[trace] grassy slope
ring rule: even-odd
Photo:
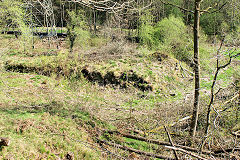
[[[73,108],[68,107],[70,104],[65,103],[61,96],[68,96],[64,92],[52,87],[50,83],[51,78],[37,75],[1,72],[1,83],[0,87],[1,89],[0,93],[1,97],[0,102],[0,120],[1,124],[0,133],[1,137],[9,137],[11,141],[11,145],[2,149],[0,156],[1,158],[12,156],[16,159],[39,159],[44,158],[53,159],[57,159],[57,157],[63,158],[68,152],[72,152],[76,158],[89,159],[98,159],[99,153],[87,147],[82,143],[76,141],[79,140],[85,142],[92,142],[91,138],[79,121],[79,122],[72,120],[72,114],[81,118],[82,123],[90,120],[89,116],[85,112],[80,110],[80,109],[73,111]]]
[[[148,131],[163,125],[168,125],[180,118],[187,116],[191,114],[192,94],[192,76],[188,77],[186,73],[181,73],[179,63],[175,58],[170,57],[160,62],[152,55],[152,52],[142,49],[132,53],[127,52],[122,55],[116,55],[113,57],[107,53],[103,55],[99,52],[94,53],[93,59],[91,53],[87,53],[77,57],[74,61],[70,61],[66,55],[66,50],[52,50],[46,56],[45,49],[36,49],[32,54],[20,52],[16,49],[18,44],[12,39],[3,38],[1,42],[3,56],[1,57],[0,86],[0,106],[1,122],[4,124],[0,131],[0,135],[10,137],[12,141],[11,145],[5,148],[0,152],[0,156],[12,155],[32,159],[36,159],[38,155],[47,158],[53,156],[63,157],[68,152],[73,152],[77,158],[85,156],[91,159],[99,159],[99,153],[95,152],[70,138],[93,142],[94,137],[85,131],[95,127],[125,129],[130,127],[144,131],[151,135]],[[117,77],[123,73],[131,70],[148,82],[154,87],[153,92],[144,92],[140,91],[129,84],[127,90],[118,89],[118,87],[106,86],[105,87],[89,83],[81,76],[76,79],[76,75],[71,75],[69,79],[65,79],[55,75],[56,67],[61,67],[64,73],[69,74],[71,69],[78,70],[85,67],[90,71],[96,71],[104,75],[111,70]],[[33,72],[25,73],[5,72],[3,67],[6,66],[6,61],[9,66],[22,65],[29,68],[39,68],[43,70],[52,72],[51,77],[47,76],[39,75]],[[210,62],[212,51],[201,51],[206,55],[202,65],[205,69],[203,76],[209,77],[207,73],[212,73],[214,69],[207,70],[215,62]],[[138,149],[143,149],[147,151],[152,147],[140,142],[127,139],[119,139],[122,142],[126,141],[129,146]],[[202,87],[209,91],[210,82],[211,78],[203,80]],[[223,82],[218,85],[227,84],[232,80],[226,78],[224,74],[218,78]],[[153,137],[164,140],[164,132],[161,130],[158,131],[159,136],[153,135]],[[64,134],[69,135],[70,139],[58,134]],[[229,76],[231,76],[233,69],[229,68]],[[201,105],[206,105],[206,101],[203,99]],[[182,66],[190,70],[183,62]],[[21,134],[21,126],[25,126],[23,131]],[[29,146],[26,153],[25,146]],[[105,53],[110,50],[104,49]],[[203,91],[202,95],[207,94]],[[6,46],[11,41],[10,45]],[[181,77],[184,74],[185,78]]]
[[[76,105],[74,106],[75,112],[72,105],[66,102],[70,93],[68,87],[63,87],[66,82],[64,81],[57,81],[51,77],[47,77],[35,74],[25,74],[10,72],[5,72],[2,65],[4,64],[2,55],[5,51],[9,51],[9,47],[4,44],[7,40],[11,41],[11,38],[7,39],[5,37],[1,44],[0,81],[0,136],[9,138],[11,142],[10,146],[1,148],[0,151],[0,159],[14,158],[15,159],[63,159],[68,152],[78,159],[99,159],[101,153],[91,149],[91,145],[85,143],[93,142],[92,138],[83,125],[84,124],[91,120],[88,113],[86,113],[80,109],[76,109]],[[81,121],[76,121],[72,119],[72,113],[77,117],[81,117]],[[14,46],[14,44],[10,43],[10,48]]]
[[[10,146],[5,148],[1,149],[0,156],[1,160],[3,158],[12,157],[15,159],[53,159],[64,158],[67,153],[73,153],[75,158],[86,159],[98,159],[99,153],[96,152],[85,146],[84,144],[75,140],[88,141],[88,135],[84,129],[80,127],[70,119],[65,118],[55,115],[51,115],[47,113],[32,113],[19,111],[15,110],[0,110],[1,132],[1,136],[10,138],[11,142]]]
[[[107,58],[103,61],[96,59],[93,61],[87,59],[85,63],[74,61],[70,62],[61,50],[58,55],[41,55],[41,50],[36,50],[36,54],[23,54],[16,49],[15,44],[10,44],[2,57],[1,66],[1,85],[0,98],[1,113],[13,119],[17,119],[24,124],[30,122],[26,128],[26,132],[21,133],[15,130],[19,126],[12,121],[14,127],[7,133],[7,129],[2,129],[1,135],[9,137],[12,141],[11,146],[5,148],[1,151],[2,156],[10,155],[22,157],[27,157],[35,159],[37,155],[47,158],[49,156],[63,156],[68,152],[74,152],[76,157],[89,156],[97,157],[98,153],[86,148],[86,155],[84,150],[76,154],[83,147],[79,143],[72,141],[65,142],[63,136],[55,135],[51,132],[59,132],[63,134],[61,129],[65,127],[68,135],[72,135],[73,139],[87,140],[83,137],[74,135],[82,132],[78,130],[79,124],[86,138],[90,135],[84,131],[84,126],[102,126],[105,128],[115,128],[110,125],[106,125],[90,116],[93,115],[98,118],[111,124],[126,128],[129,124],[128,117],[132,114],[136,119],[140,120],[144,117],[151,117],[148,122],[137,123],[131,120],[130,125],[136,124],[136,128],[147,129],[151,129],[148,124],[157,125],[153,123],[155,118],[154,114],[155,106],[164,99],[173,100],[179,99],[182,95],[178,92],[175,97],[170,96],[169,84],[179,77],[180,72],[175,70],[176,59],[170,58],[160,63],[149,53],[142,52],[117,59]],[[132,69],[138,75],[142,77],[154,87],[154,91],[144,93],[134,88],[129,84],[128,90],[114,89],[111,86],[101,87],[96,84],[92,85],[81,77],[81,81],[77,81],[73,78],[71,81],[59,77],[53,73],[51,77],[40,75],[33,73],[25,73],[5,72],[3,67],[6,66],[6,62],[10,65],[22,65],[31,68],[41,68],[55,72],[56,67],[61,66],[66,73],[73,67],[80,68],[87,65],[90,71],[99,71],[104,75],[111,70],[117,76]],[[21,145],[25,146],[32,144],[28,151],[24,151],[27,155],[23,154],[21,150],[17,150],[18,142],[25,137],[32,140],[22,142]],[[55,121],[63,121],[62,126],[53,131],[45,125],[55,127]],[[177,87],[184,88],[180,79],[179,84],[172,84],[172,90]],[[38,135],[42,128],[47,128],[44,135]],[[5,39],[6,43],[10,41],[15,43],[11,38]],[[41,139],[47,139],[51,142],[46,143],[44,140],[40,144]],[[10,127],[10,124],[6,123],[4,127]],[[56,142],[49,137],[57,138]],[[72,130],[67,129],[68,126],[72,126]],[[122,119],[122,121],[116,121],[113,119]],[[6,117],[2,117],[3,121],[6,121]],[[168,75],[168,70],[173,70]],[[134,107],[134,112],[130,110]],[[142,113],[145,108],[147,111]],[[39,123],[41,119],[43,123]],[[132,142],[128,145],[132,146]],[[61,155],[57,154],[61,151]]]

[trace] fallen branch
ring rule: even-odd
[[[151,139],[146,139],[148,138],[133,135],[119,132],[120,131],[115,131],[107,130],[109,131],[104,131],[110,134],[119,134],[123,136],[124,137],[133,139],[146,142],[159,145],[167,146],[171,146],[171,143],[162,141],[155,140]],[[240,148],[229,148],[229,149],[213,151],[204,150],[203,149],[201,153],[206,155],[210,155],[217,156],[217,154],[220,154],[226,152],[232,152],[233,150],[240,151]],[[197,152],[198,154],[199,150],[200,149],[195,148],[187,147],[189,146],[184,146],[176,144],[174,144],[174,146],[184,150],[192,152]]]
[[[207,160],[207,159],[195,154],[191,152],[189,152],[181,148],[178,148],[170,146],[165,146],[166,148],[178,151],[182,152],[196,158],[202,160]]]
[[[146,139],[148,138],[133,135],[124,133],[121,133],[117,131],[113,131],[107,130],[109,131],[104,131],[110,134],[115,134],[113,133],[119,134],[127,138],[129,138],[137,140],[143,141],[154,144],[166,146],[170,146],[172,145],[168,142],[160,141],[152,139]],[[195,152],[199,152],[199,149],[193,148],[187,146],[183,146],[181,145],[175,144],[175,146],[189,151]],[[214,152],[203,150],[202,153],[204,154],[211,155],[209,154],[214,155]]]
[[[221,106],[223,106],[227,104],[232,102],[234,100],[239,97],[239,94],[235,95],[234,97],[227,101],[222,104]],[[227,110],[228,109],[230,108],[228,107],[225,108],[219,112],[223,112]]]
[[[188,116],[181,119],[173,123],[168,125],[168,127],[171,127],[177,124],[178,123],[185,121],[192,118],[192,114],[191,116]],[[161,129],[164,129],[164,126],[160,126],[160,127],[153,129],[147,132],[152,133],[153,133]]]
[[[180,67],[182,71],[186,71],[190,73],[191,75],[189,76],[193,76],[194,74],[194,73],[190,71],[185,68],[182,67],[181,62],[179,62]],[[188,75],[189,75],[189,74],[188,73]]]
[[[214,152],[215,154],[219,154],[223,153],[228,152],[228,153],[234,151],[240,151],[240,148],[227,148],[229,149],[224,149],[223,151],[223,149],[215,151]]]
[[[169,157],[161,155],[154,154],[152,153],[139,150],[135,149],[125,146],[123,146],[121,145],[108,142],[98,139],[98,141],[107,145],[111,146],[125,150],[139,154],[144,155],[150,157],[158,158],[163,159],[174,160],[174,158]]]
[[[97,150],[100,149],[100,152],[101,152],[105,153],[110,154],[118,158],[119,159],[124,159],[124,160],[126,159],[117,154],[111,152],[105,148],[101,146],[96,145],[96,144],[81,140],[77,139],[75,139],[65,134],[53,133],[52,134],[52,135],[56,135],[60,136],[67,137],[73,141],[78,142],[82,144],[86,147],[96,151],[98,152],[99,150]],[[98,149],[97,149],[95,148],[99,148]]]
[[[169,139],[170,144],[174,147],[175,147],[174,143],[173,143],[170,135],[165,125],[164,127],[166,132]],[[176,150],[173,150],[176,160],[179,160]]]
[[[187,151],[181,148],[178,148],[170,146],[165,146],[166,148],[178,151],[180,151],[193,157],[197,158],[201,160],[207,160],[207,159],[200,156]]]

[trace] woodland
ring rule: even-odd
[[[0,160],[30,159],[37,160],[110,160],[114,159],[145,160],[165,159],[236,160],[240,159],[240,0],[234,0],[0,0]]]

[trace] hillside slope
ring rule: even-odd
[[[163,126],[169,126],[173,137],[177,144],[184,144],[187,140],[193,96],[193,80],[192,69],[183,62],[179,62],[170,54],[157,51],[155,52],[143,49],[127,43],[122,46],[125,50],[112,49],[114,42],[109,42],[103,46],[82,51],[80,55],[70,58],[67,51],[64,47],[46,51],[42,49],[25,52],[18,50],[13,37],[7,38],[3,36],[1,48],[0,91],[0,107],[1,137],[8,137],[12,143],[8,146],[1,148],[0,158],[6,159],[10,158],[19,159],[63,159],[67,156],[71,156],[77,159],[118,159],[122,157],[129,158],[131,154],[116,147],[111,147],[101,144],[107,141],[147,152],[173,157],[173,154],[162,147],[130,138],[122,137],[117,134],[104,133],[108,130],[115,130],[164,141],[168,140]],[[202,96],[201,106],[200,125],[204,120],[204,111],[208,101],[208,96],[211,83],[205,78],[204,88],[201,92]],[[144,155],[133,155],[144,160]],[[230,81],[220,82],[219,84],[226,84]],[[187,119],[181,122],[183,118]]]

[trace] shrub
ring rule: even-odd
[[[164,18],[163,20],[159,21],[155,27],[154,34],[154,38],[160,42],[169,43],[169,44],[175,41],[179,41],[184,39],[181,38],[184,38],[185,40],[186,28],[186,27],[182,20],[180,18],[176,18],[173,16],[168,17],[170,18]]]
[[[86,18],[83,11],[82,10],[78,10],[77,12],[72,11],[68,11],[68,20],[67,29],[70,45],[70,52],[72,52],[72,49],[76,41],[81,47],[82,47],[86,45],[88,41],[89,37],[90,39],[90,34],[87,30]]]
[[[190,50],[192,50],[192,46],[193,46],[190,40],[190,37],[187,32],[187,28],[183,22],[181,18],[177,18],[173,16],[168,17],[170,18],[165,18],[156,24],[154,31],[154,36],[155,42],[157,42],[159,48],[166,48],[166,46],[171,49],[172,52],[174,56],[178,59],[183,61],[190,62],[191,56]]]
[[[153,16],[149,13],[151,12],[148,12],[144,14],[140,17],[140,22],[139,33],[140,41],[141,45],[144,45],[151,49],[153,49],[154,48],[156,44],[154,43],[156,43],[153,36],[154,30],[154,28],[152,22]]]
[[[191,43],[190,38],[191,38],[187,32],[187,28],[183,22],[181,18],[177,18],[173,16],[168,17],[170,18],[165,18],[157,23],[155,26],[151,25],[151,18],[149,18],[149,15],[145,15],[141,17],[141,23],[140,32],[141,44],[146,46],[151,49],[160,50],[168,50],[173,53],[174,56],[178,59],[186,62],[190,62],[191,60],[191,52],[193,44]]]
[[[231,46],[240,46],[240,27],[236,27],[235,31],[232,32],[226,35],[225,40],[225,44]]]
[[[6,0],[0,3],[0,5],[1,14],[0,15],[0,29],[6,29],[6,26],[10,26],[14,28],[22,33],[20,41],[22,43],[21,48],[22,46],[24,47],[24,51],[26,51],[26,49],[30,48],[31,43],[32,39],[31,31],[29,26],[27,25],[27,21],[29,21],[28,17],[27,16],[23,7],[22,2],[14,0]]]

